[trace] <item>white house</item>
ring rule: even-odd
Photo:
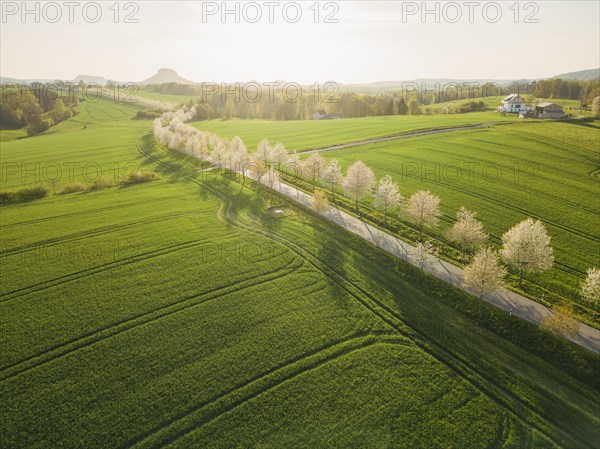
[[[522,114],[527,112],[531,110],[531,108],[526,106],[524,99],[520,95],[516,94],[510,94],[502,100],[502,106],[498,107],[498,112],[518,113]]]

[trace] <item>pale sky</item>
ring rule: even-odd
[[[73,11],[73,24],[69,20],[69,6],[57,0],[61,15],[57,20],[57,7],[43,2],[29,2],[28,7],[34,10],[39,3],[39,24],[34,13],[22,17],[21,2],[3,2],[0,38],[0,74],[6,77],[25,78],[72,79],[81,74],[94,75],[122,81],[140,81],[151,76],[161,67],[173,68],[180,76],[193,81],[269,81],[282,80],[309,83],[333,80],[344,83],[359,83],[389,80],[408,80],[417,78],[498,79],[539,78],[600,66],[600,1],[550,1],[520,2],[518,20],[516,24],[514,2],[497,2],[501,15],[496,23],[492,23],[498,11],[493,2],[479,1],[472,11],[473,24],[469,22],[469,2],[427,2],[427,9],[439,8],[439,24],[434,13],[421,17],[421,2],[383,1],[355,1],[319,2],[319,22],[314,24],[314,1],[298,2],[302,15],[296,23],[291,23],[298,9],[293,2],[280,1],[271,8],[267,2],[227,2],[227,9],[239,8],[239,24],[234,13],[227,15],[224,24],[220,14],[223,2],[162,2],[154,1],[120,2],[119,23],[114,23],[113,1],[99,2],[101,15],[96,23],[86,21],[82,11],[85,5],[87,19],[94,20],[97,12],[92,2],[80,1]],[[124,23],[125,16],[131,11],[139,23]],[[325,16],[331,12],[338,23],[324,23]],[[255,17],[258,5],[262,15],[258,23],[250,23]],[[273,23],[269,23],[269,8],[274,10]],[[215,15],[209,15],[211,7],[220,9]],[[538,23],[525,23],[527,15]],[[457,20],[457,4],[462,15]]]

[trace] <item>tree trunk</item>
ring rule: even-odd
[[[387,224],[387,209],[384,209],[384,223]]]
[[[423,226],[421,222],[419,226],[420,237],[420,241],[422,244],[423,240],[423,236],[422,231]]]
[[[519,280],[519,287],[522,287],[523,273],[523,269],[520,269]]]

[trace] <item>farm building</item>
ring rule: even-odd
[[[535,108],[536,116],[539,118],[555,119],[559,118],[563,118],[565,115],[562,106],[554,103],[546,102],[537,104]]]
[[[341,119],[342,115],[341,114],[333,113],[327,113],[323,110],[318,110],[313,113],[313,118],[314,120],[333,119]]]
[[[318,110],[313,113],[313,119],[315,120],[319,120],[324,118],[327,114],[324,110]]]
[[[519,113],[525,113],[532,109],[526,105],[525,101],[520,95],[516,94],[510,94],[502,100],[502,106],[498,107],[498,112]]]

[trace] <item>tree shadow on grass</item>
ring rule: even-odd
[[[600,129],[600,125],[599,124],[593,122],[598,119],[596,119],[589,117],[585,117],[587,118],[581,119],[566,120],[562,122],[571,125],[594,129],[596,130]]]
[[[194,178],[198,177],[198,171],[201,167],[201,161],[184,154],[177,151],[161,148],[156,141],[152,133],[148,133],[142,137],[142,141],[138,147],[140,166],[145,167],[152,166],[153,170],[158,173],[163,177],[168,178],[171,182],[175,182],[184,177],[189,177]]]
[[[313,231],[311,240],[314,242],[314,255],[322,265],[321,269],[328,287],[328,294],[338,307],[343,310],[348,310],[351,308],[349,295],[352,295],[344,287],[344,283],[349,281],[346,266],[348,262],[345,248],[342,246],[338,237],[329,226],[323,226],[318,217],[312,217],[311,224]]]

